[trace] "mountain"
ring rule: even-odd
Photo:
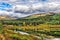
[[[14,20],[17,19],[9,16],[0,16],[0,20]]]
[[[21,22],[26,22],[26,24],[31,23],[36,25],[37,24],[60,24],[60,13],[55,13],[49,12],[47,13],[37,14],[31,15],[27,17],[16,19],[19,20]]]
[[[57,13],[50,12],[46,12],[48,13],[40,13],[31,15],[23,18],[24,19],[30,19],[37,18],[41,16],[52,15]]]
[[[58,13],[48,12],[46,13],[40,13],[29,15],[31,16],[23,17],[19,18],[6,15],[0,15],[0,20],[10,20],[21,19],[32,19],[37,18],[48,15],[53,15]]]
[[[5,24],[13,24],[13,25],[20,25],[21,26],[21,25],[24,25],[23,23],[25,23],[26,25],[29,25],[32,24],[32,25],[39,25],[39,24],[53,24],[54,25],[60,24],[60,13],[52,13],[52,12],[48,12],[48,13],[34,14],[23,18],[19,18],[15,20],[14,18],[11,17],[9,17],[8,16],[6,17],[4,16],[3,18],[4,21],[2,22],[3,23],[5,22]],[[7,21],[4,20],[9,19]],[[1,17],[0,19],[2,19]],[[5,18],[4,17],[5,17]],[[13,19],[13,20],[12,19]]]

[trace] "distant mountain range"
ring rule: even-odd
[[[36,18],[40,16],[44,16],[48,15],[59,14],[57,13],[52,12],[48,12],[46,13],[40,13],[29,15],[30,16],[20,17],[20,18],[25,19],[29,19]],[[0,20],[12,20],[19,19],[18,17],[14,16],[16,17],[12,17],[12,14],[11,16],[7,15],[0,15]]]
[[[23,19],[30,19],[37,18],[37,17],[49,15],[60,14],[60,13],[48,12],[46,13],[39,13],[30,15],[26,17],[23,17]]]
[[[0,20],[14,20],[17,19],[9,16],[0,16]]]

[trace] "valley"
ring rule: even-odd
[[[44,14],[46,15],[40,14],[36,14],[28,16],[28,17],[16,19],[12,20],[13,19],[9,20],[0,20],[0,39],[3,40],[48,40],[52,39],[53,40],[55,38],[60,38],[60,13],[56,14],[58,13],[51,13],[47,14]],[[6,19],[5,17],[4,19]],[[41,16],[42,15],[44,16]]]

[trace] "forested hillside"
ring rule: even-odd
[[[44,40],[45,38],[49,38],[60,37],[60,33],[59,35],[60,31],[60,14],[50,14],[52,15],[47,15],[43,16],[35,15],[37,17],[35,17],[32,15],[30,15],[34,17],[32,18],[30,18],[30,16],[24,18],[20,18],[15,20],[0,20],[0,38],[3,40]],[[25,34],[24,35],[19,32],[27,33]],[[27,35],[26,36],[26,34],[27,34]],[[8,35],[9,35],[9,36],[8,37]]]

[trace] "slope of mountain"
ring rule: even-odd
[[[60,24],[60,13],[47,13],[43,14],[36,14],[28,16],[28,17],[16,19],[19,20],[21,22],[26,22],[27,24],[30,23],[34,24],[35,22],[35,26],[37,24]]]
[[[54,36],[54,37],[57,37],[57,36],[60,37],[60,34],[59,33],[60,33],[60,14],[57,14],[57,13],[44,13],[44,14],[34,14],[34,15],[30,15],[31,16],[25,17],[25,18],[20,18],[16,20],[4,20],[2,21],[0,20],[0,25],[1,27],[0,27],[1,29],[5,29],[3,31],[0,31],[0,33],[2,33],[3,36],[5,39],[9,39],[10,38],[12,40],[13,39],[13,40],[25,40],[26,39],[26,40],[35,40],[35,37],[34,37],[36,35],[42,38],[43,37],[44,38],[45,37],[45,38],[48,38],[48,34],[49,36]],[[22,31],[22,32],[25,32],[31,34],[32,35],[35,35],[31,38],[31,36],[30,35],[28,36],[28,35],[22,35],[22,34],[19,34],[20,32],[19,33],[13,33],[17,31]],[[7,16],[5,17],[5,16],[2,17],[1,18],[11,18]],[[40,39],[36,39],[36,40],[40,40]],[[40,35],[43,34],[43,36]],[[9,36],[6,36],[6,35],[9,35]],[[21,39],[23,37],[23,39]],[[1,25],[3,25],[1,26]],[[2,27],[3,26],[3,28]],[[10,37],[8,38],[8,37]],[[27,39],[27,38],[29,38]],[[29,18],[30,17],[30,18]]]
[[[9,16],[0,16],[0,20],[14,20],[17,19]]]
[[[52,15],[56,13],[50,12],[47,13],[40,13],[31,15],[27,17],[22,18],[25,19],[29,19],[38,18],[40,16]]]
[[[60,24],[60,14],[54,13],[45,13],[43,14],[37,14],[31,15],[27,17],[21,18],[19,18],[15,20],[14,18],[10,17],[4,17],[0,18],[1,19],[6,20],[8,21],[4,21],[1,23],[8,24],[19,25],[19,24],[23,25],[24,21],[27,25],[31,23],[32,25],[43,24]]]

